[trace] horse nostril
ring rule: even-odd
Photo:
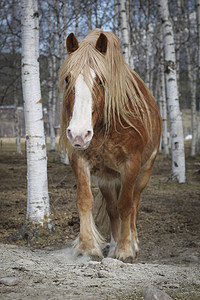
[[[91,138],[92,132],[89,130],[88,130],[85,136],[85,138],[89,138],[87,139]]]
[[[72,136],[72,134],[70,129],[67,129],[67,135],[70,139],[74,138]]]

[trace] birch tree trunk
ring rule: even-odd
[[[132,0],[130,3],[130,0],[128,0],[126,1],[127,5],[127,9],[128,23],[129,41],[129,64],[132,69],[134,69],[134,46],[133,31],[131,23],[131,18],[133,13],[134,15],[134,12],[132,8],[134,4],[133,5]]]
[[[50,215],[50,210],[48,190],[47,171],[47,161],[43,119],[42,110],[42,103],[40,87],[39,68],[39,30],[38,15],[37,0],[21,0],[21,15],[22,37],[22,83],[25,112],[26,134],[27,167],[27,214],[25,223],[21,234],[24,235],[29,236],[29,238],[43,234],[45,230],[52,231],[53,225]]]
[[[53,60],[55,60],[54,54],[55,48],[54,50],[55,42],[55,37],[54,33],[52,37],[52,16],[50,8],[50,0],[49,2],[49,12],[48,29],[50,34],[49,35],[49,55],[48,59],[49,67],[49,88],[48,101],[49,121],[50,141],[50,152],[55,151],[55,137],[54,122],[55,116],[54,118],[55,112],[55,105],[53,105],[54,98],[53,97],[53,90],[55,89],[54,78]],[[56,25],[54,24],[53,24],[54,27]]]
[[[117,20],[116,15],[117,17],[118,6],[118,2],[119,1],[115,0],[113,1],[113,5],[114,13],[112,21],[113,25],[113,31],[116,35],[119,27],[116,25],[118,25],[117,22],[118,24]]]
[[[66,2],[67,1],[63,0],[63,24],[64,22],[63,31],[63,36],[64,38],[62,40],[62,63],[65,60],[67,52],[66,50],[66,46],[67,30],[67,21],[66,17],[67,15],[66,6]]]
[[[194,158],[196,153],[197,132],[197,121],[196,102],[196,70],[192,69],[191,55],[190,50],[188,45],[186,45],[186,49],[188,70],[188,74],[189,82],[191,97],[191,109],[192,127],[192,138],[191,147],[190,156]]]
[[[49,81],[49,93],[48,97],[49,115],[49,121],[50,139],[50,152],[55,151],[55,134],[54,125],[55,105],[53,105],[53,101],[54,99],[53,94],[54,96],[53,90],[55,89],[54,86],[54,80],[53,73],[54,73],[52,60],[53,58],[52,56],[48,58],[49,64],[49,76],[50,74]],[[50,56],[50,53],[49,54]]]
[[[120,0],[119,3],[119,8],[120,20],[121,30],[122,46],[122,50],[124,59],[127,64],[129,64],[129,36],[127,22],[127,18],[125,6],[124,0]]]
[[[66,9],[66,5],[64,0],[63,5],[63,23],[65,24],[64,27],[64,38],[63,40],[60,36],[59,43],[59,52],[60,66],[62,63],[65,59],[65,51],[63,54],[63,49],[65,49],[66,45],[67,30]],[[75,23],[75,32],[77,37],[78,37],[78,33],[79,15],[79,11],[78,4],[77,0],[74,2],[75,16],[76,14]],[[68,165],[69,163],[69,161],[68,154],[64,152],[61,145],[60,158],[61,163]],[[59,89],[58,95],[59,107],[58,111],[60,116],[60,113],[62,105],[62,101],[63,95],[61,91]],[[57,31],[61,33],[61,29],[60,22],[57,22]],[[54,86],[56,86],[56,79],[57,77],[56,72],[54,72]],[[54,104],[55,107],[56,103],[56,97],[55,90],[54,88],[53,99],[55,99]],[[55,64],[54,70],[57,70],[55,69],[56,65]],[[55,49],[55,44],[54,47]]]
[[[22,154],[21,145],[20,132],[19,127],[19,123],[18,106],[18,101],[16,93],[16,82],[13,83],[14,91],[14,113],[15,129],[15,134],[17,150],[17,153]]]
[[[196,0],[197,12],[197,20],[198,36],[198,75],[200,79],[200,0]]]
[[[89,31],[90,30],[92,30],[92,7],[91,0],[87,1],[84,1],[86,9],[87,17],[87,21]]]
[[[197,8],[197,20],[198,36],[198,82],[200,79],[200,0],[196,0]],[[199,115],[198,130],[197,135],[198,133],[197,142],[197,150],[199,155],[200,153],[200,100],[199,102]]]
[[[13,89],[14,107],[14,115],[15,131],[14,129],[15,134],[17,150],[17,153],[22,154],[20,137],[19,122],[18,107],[17,88],[17,83],[15,79],[13,82]],[[18,63],[14,58],[16,54],[15,47],[16,47],[15,42],[15,35],[12,35],[12,52],[14,64],[14,69],[17,69],[18,65]],[[15,0],[13,0],[12,5],[12,21],[11,25],[12,27],[14,26],[15,14]]]
[[[176,67],[175,50],[173,30],[169,15],[168,5],[168,1],[164,0],[159,0],[158,2],[162,23],[164,42],[164,54],[165,58],[164,62],[165,66],[165,74],[166,84],[167,98],[169,111],[171,130],[171,139],[172,161],[172,168],[171,173],[170,180],[179,182],[180,183],[185,183],[186,180],[185,175],[185,163],[184,142],[182,120],[179,104],[178,91],[176,73]]]
[[[198,59],[198,50],[195,46],[195,48],[191,48],[191,42],[190,38],[191,34],[190,34],[193,30],[193,25],[191,24],[190,17],[190,13],[188,5],[186,4],[185,6],[186,10],[184,16],[184,22],[186,27],[188,31],[188,38],[187,36],[188,41],[185,43],[185,47],[187,58],[187,63],[188,75],[189,83],[191,98],[191,106],[192,134],[192,138],[190,154],[191,157],[194,158],[196,154],[197,136],[197,121],[196,100],[196,94],[197,74],[198,71],[196,63]]]
[[[150,88],[150,74],[149,57],[150,40],[149,31],[149,1],[150,0],[146,1],[145,18],[146,19],[145,22],[145,27],[146,41],[145,45],[146,51],[145,50],[146,54],[146,75],[145,73],[146,77],[145,82],[148,88]]]
[[[167,111],[166,92],[165,80],[164,67],[164,56],[163,45],[161,45],[161,49],[160,66],[160,88],[161,92],[160,99],[160,103],[162,115],[162,122],[163,126],[162,131],[162,142],[164,150],[165,158],[168,158],[169,156],[168,137],[167,117]],[[163,34],[161,29],[161,39],[159,40],[163,41]]]
[[[75,16],[75,34],[76,38],[78,38],[78,34],[79,30],[78,31],[79,23],[79,10],[77,0],[74,1]]]
[[[178,11],[177,18],[177,22],[176,43],[176,67],[177,73],[176,71],[177,76],[177,80],[178,90],[179,91],[180,72],[180,60],[181,36],[181,26],[182,22],[181,22],[182,17],[181,4],[181,0],[177,0],[177,13]]]

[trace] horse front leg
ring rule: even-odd
[[[137,254],[138,249],[137,245],[137,241],[135,241],[135,238],[132,233],[131,226],[131,222],[132,214],[134,199],[133,197],[135,184],[139,173],[140,167],[140,155],[135,155],[134,159],[130,162],[127,165],[121,174],[121,189],[119,197],[118,210],[120,218],[120,228],[118,240],[114,253],[114,257],[123,261],[131,263],[135,261]]]
[[[87,254],[94,257],[102,258],[102,252],[100,246],[102,239],[95,226],[92,214],[93,201],[93,197],[90,186],[90,175],[89,170],[86,164],[82,158],[75,155],[71,163],[76,179],[77,185],[77,207],[79,212],[80,220],[80,233],[78,237],[74,243],[77,251],[77,255]]]

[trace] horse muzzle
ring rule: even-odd
[[[77,133],[73,132],[70,128],[67,128],[66,132],[68,140],[69,140],[71,144],[74,148],[82,150],[87,149],[91,141],[93,136],[93,132],[90,130],[85,131],[87,132]]]

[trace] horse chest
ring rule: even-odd
[[[91,175],[93,175],[97,177],[102,178],[109,180],[113,180],[115,178],[119,178],[120,176],[120,171],[124,162],[125,162],[124,157],[123,155],[123,159],[122,159],[117,150],[116,148],[115,151],[111,151],[111,149],[103,148],[99,148],[101,149],[97,149],[86,151],[83,155],[89,166],[90,171]]]

